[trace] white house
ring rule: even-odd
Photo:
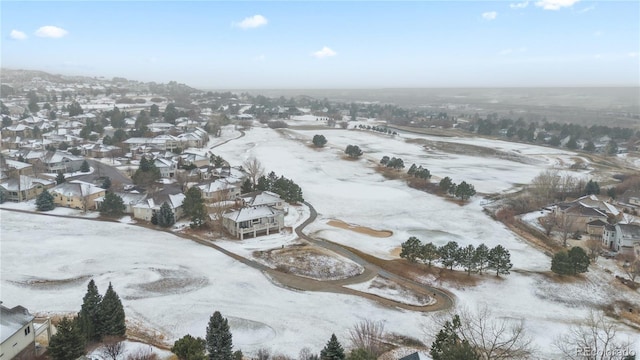
[[[11,309],[0,304],[0,359],[4,360],[17,359],[30,359],[35,357],[35,336],[36,332],[33,325],[34,316],[29,313],[27,309],[21,306],[17,306]]]
[[[619,251],[623,248],[632,248],[637,245],[640,245],[640,225],[634,224],[615,224],[615,235],[614,250]]]
[[[155,166],[159,169],[161,177],[164,178],[173,178],[177,169],[177,163],[171,160],[162,158],[156,158],[154,162]]]
[[[160,210],[161,205],[166,201],[173,211],[175,219],[178,220],[182,215],[182,205],[185,198],[185,194],[179,193],[177,194],[172,194],[161,196],[157,196],[153,198],[148,198],[133,206],[133,217],[140,220],[151,221],[153,214]]]
[[[194,185],[200,189],[203,197],[205,201],[216,201],[229,200],[234,199],[240,195],[240,187],[237,182],[229,181],[223,178],[224,179],[217,179],[213,181],[206,183]]]
[[[284,212],[268,206],[257,206],[255,207],[247,207],[243,208],[223,214],[223,224],[224,228],[237,238],[243,240],[245,235],[249,234],[255,237],[260,233],[264,233],[267,235],[281,231],[284,224]]]

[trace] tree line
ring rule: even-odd
[[[276,193],[284,200],[290,203],[299,202],[303,202],[304,200],[302,189],[293,180],[286,178],[282,175],[278,177],[276,173],[272,171],[267,176],[263,175],[258,178],[255,190],[264,191],[270,191]]]
[[[462,248],[456,241],[451,241],[446,244],[439,247],[431,242],[423,244],[417,237],[412,236],[406,241],[401,244],[401,250],[400,257],[414,263],[419,261],[431,267],[433,262],[439,262],[442,266],[451,270],[455,267],[462,267],[468,274],[475,273],[481,274],[487,270],[492,270],[496,272],[496,276],[509,274],[512,267],[509,251],[500,245],[490,249],[485,244],[481,244],[477,247],[470,245]]]

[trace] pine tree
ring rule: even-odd
[[[61,184],[67,181],[63,173],[59,171],[56,177],[56,182],[57,184]]]
[[[119,216],[123,214],[126,208],[124,204],[123,199],[118,195],[114,193],[109,192],[105,196],[103,201],[100,207],[100,213],[107,216]]]
[[[492,269],[496,271],[496,276],[499,276],[501,273],[506,275],[510,273],[509,271],[513,265],[510,261],[510,252],[500,245],[498,245],[489,251],[488,260],[488,268]]]
[[[206,336],[207,350],[209,354],[209,360],[232,360],[232,335],[229,328],[227,319],[222,317],[221,313],[219,311],[215,311],[211,317],[207,329]]]
[[[183,208],[185,215],[191,218],[191,228],[198,228],[204,225],[205,221],[208,216],[202,195],[201,190],[197,187],[194,186],[189,189],[185,195],[185,198],[183,202]]]
[[[98,289],[93,279],[88,283],[87,292],[83,299],[83,303],[78,318],[79,329],[87,341],[100,341],[100,335],[97,330],[99,327],[99,309],[102,298],[98,291]]]
[[[475,250],[474,256],[475,258],[475,262],[477,267],[477,271],[481,274],[488,267],[489,261],[489,255],[490,251],[488,247],[483,243],[482,242]]]
[[[456,257],[459,247],[456,241],[451,241],[438,249],[438,253],[440,254],[440,261],[445,268],[448,267],[451,271],[456,264]]]
[[[53,196],[46,189],[40,194],[39,194],[36,200],[36,206],[38,211],[49,211],[55,208],[55,205]]]
[[[458,334],[461,324],[459,316],[455,315],[451,321],[446,321],[443,327],[436,336],[435,340],[431,346],[430,354],[433,360],[479,360],[480,356],[476,354],[471,345],[466,340],[462,340]]]
[[[573,268],[566,251],[560,251],[553,256],[551,264],[551,270],[555,273],[561,275],[573,275]]]
[[[469,275],[476,270],[476,263],[475,250],[474,246],[470,244],[470,245],[458,249],[456,253],[456,262],[461,265],[468,274]]]
[[[57,331],[56,334],[52,336],[48,347],[48,351],[53,360],[73,360],[85,354],[85,341],[75,322],[65,316],[56,327]]]
[[[98,314],[98,327],[97,329],[100,336],[115,336],[120,337],[126,334],[125,314],[123,306],[116,292],[114,291],[111,282],[109,286],[100,304]]]
[[[241,193],[244,194],[248,193],[254,190],[251,182],[250,179],[246,178],[241,187]]]
[[[84,173],[90,171],[90,167],[87,161],[85,160],[81,163],[80,171]]]
[[[205,360],[206,358],[205,352],[206,348],[206,341],[199,337],[195,338],[190,335],[186,335],[176,341],[171,349],[172,352],[177,355],[180,360]]]
[[[416,262],[417,258],[419,258],[421,253],[422,247],[422,243],[417,237],[411,236],[409,239],[401,244],[401,249],[400,257],[406,259],[410,262]]]
[[[427,263],[430,268],[431,266],[433,261],[438,259],[439,257],[438,249],[436,245],[430,242],[430,243],[425,244],[421,247],[420,252],[420,257],[423,262]]]
[[[323,147],[327,142],[327,141],[324,135],[314,135],[312,142],[313,142],[314,146],[319,147]]]
[[[339,342],[334,334],[332,334],[330,339],[324,348],[321,350],[320,357],[321,360],[345,360],[345,355],[344,350],[342,346]]]
[[[572,267],[573,274],[583,273],[588,271],[588,268],[590,264],[590,259],[585,250],[577,246],[570,249],[568,253],[568,257]]]
[[[157,225],[164,227],[168,227],[172,226],[175,222],[175,217],[173,211],[168,203],[164,202],[161,206],[159,210],[156,215]]]

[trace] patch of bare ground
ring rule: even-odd
[[[292,274],[317,280],[337,280],[346,279],[363,273],[364,268],[357,264],[338,257],[326,250],[304,244],[296,244],[298,245],[264,251],[254,251],[253,256],[273,267],[277,270],[288,274]]]
[[[365,253],[351,247],[343,246],[365,260],[387,271],[423,284],[430,285],[424,279],[430,277],[438,283],[446,283],[451,286],[457,287],[466,286],[475,286],[486,275],[478,275],[474,274],[470,275],[464,272],[446,269],[435,266],[430,266],[423,264],[411,263],[403,259],[385,260]]]
[[[640,305],[637,303],[632,303],[628,301],[622,301],[618,300],[608,305],[604,308],[605,314],[610,317],[614,318],[637,330],[640,330]]]
[[[131,322],[127,320],[127,325],[126,335],[127,339],[151,345],[164,350],[170,350],[173,344],[169,343],[169,339],[165,335],[160,332],[147,327],[139,323],[135,322]]]
[[[73,287],[85,282],[93,276],[89,275],[77,276],[79,277],[63,279],[55,279],[33,278],[23,281],[9,281],[17,285],[21,286],[30,287],[39,290],[52,290],[59,289],[67,287]]]
[[[333,219],[327,222],[328,225],[336,227],[353,231],[359,233],[375,237],[383,238],[392,236],[393,232],[389,230],[377,230],[362,226],[351,224],[346,223],[340,220]]]
[[[425,139],[406,139],[406,143],[421,144],[427,152],[434,151],[439,151],[452,154],[467,155],[496,158],[526,164],[537,164],[539,161],[520,155],[511,152],[507,152],[487,147],[475,145],[441,141],[433,141]]]
[[[137,294],[123,297],[129,300],[174,294],[182,294],[200,289],[208,284],[208,279],[203,276],[195,276],[186,269],[162,269],[150,268],[160,276],[159,279],[151,282],[139,284],[135,284],[128,287],[136,290]]]

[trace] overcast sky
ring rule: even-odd
[[[55,73],[111,77],[120,76],[135,80],[163,82],[173,80],[202,88],[320,88],[568,86],[640,86],[640,1],[610,1],[542,0],[514,2],[505,1],[319,2],[214,2],[123,1],[111,2],[1,2],[1,58],[3,67],[42,70]]]

